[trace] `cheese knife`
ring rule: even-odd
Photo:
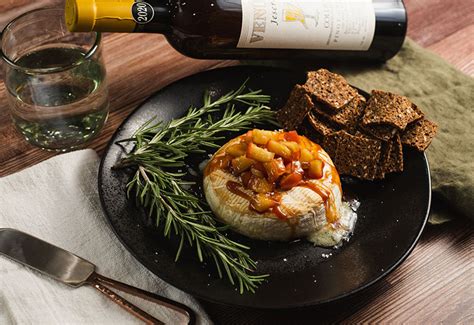
[[[52,278],[72,287],[79,287],[83,285],[90,285],[119,305],[124,309],[147,324],[165,324],[112,291],[109,287],[119,290],[174,310],[186,316],[189,324],[195,324],[195,314],[190,308],[182,304],[167,298],[114,280],[101,275],[95,272],[95,265],[88,261],[63,249],[48,243],[42,240],[18,230],[6,228],[0,228],[0,254],[51,277]]]

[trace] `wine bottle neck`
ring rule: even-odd
[[[67,0],[65,10],[65,20],[69,30],[73,32],[88,32],[92,31],[105,32],[144,32],[165,33],[170,30],[169,0],[149,0],[145,1],[133,0]]]

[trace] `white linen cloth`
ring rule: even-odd
[[[0,228],[16,228],[65,249],[94,263],[99,273],[117,280],[176,300],[194,309],[198,317],[198,323],[209,324],[210,320],[195,299],[161,280],[145,268],[123,247],[110,228],[101,209],[97,189],[97,177],[99,158],[93,150],[87,149],[57,156],[23,171],[0,179]],[[137,324],[138,320],[90,286],[84,286],[74,289],[8,259],[0,255],[0,324]],[[129,295],[113,290],[167,324],[179,324],[183,322],[183,317],[171,311],[140,299],[132,299]]]

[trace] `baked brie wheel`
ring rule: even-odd
[[[217,218],[237,232],[254,239],[286,241],[305,237],[316,245],[323,246],[333,246],[338,244],[352,232],[356,216],[348,206],[342,203],[342,191],[339,175],[329,156],[320,146],[295,132],[273,131],[259,130],[255,129],[231,140],[219,149],[205,166],[203,183],[206,200]]]

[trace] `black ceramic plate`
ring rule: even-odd
[[[405,172],[387,176],[383,181],[367,182],[349,179],[342,182],[345,195],[357,198],[361,204],[358,212],[359,218],[352,238],[339,249],[316,248],[304,240],[290,243],[255,241],[237,235],[233,236],[251,247],[251,254],[258,262],[258,272],[271,274],[270,279],[253,294],[239,294],[226,279],[219,280],[211,266],[203,265],[196,260],[194,251],[186,250],[179,261],[175,264],[175,243],[165,240],[149,223],[141,210],[131,201],[126,199],[125,186],[130,176],[129,172],[111,170],[112,166],[124,155],[122,148],[114,143],[118,140],[130,137],[134,131],[146,121],[154,116],[165,121],[182,116],[191,104],[201,105],[204,90],[209,89],[213,95],[218,96],[237,88],[249,77],[248,85],[253,89],[263,89],[264,93],[272,96],[272,107],[279,108],[287,99],[294,84],[303,82],[306,75],[281,69],[257,67],[232,67],[200,73],[171,84],[146,100],[122,125],[113,136],[101,162],[99,178],[99,191],[103,208],[116,234],[122,242],[140,262],[162,279],[179,288],[202,299],[223,304],[262,308],[288,308],[315,305],[345,297],[371,285],[385,276],[399,265],[413,249],[425,225],[429,209],[431,193],[429,170],[425,154],[405,150]]]

